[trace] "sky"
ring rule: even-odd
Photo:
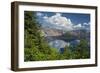
[[[38,12],[40,11],[36,12],[37,20],[43,27],[47,27],[51,28],[62,29],[63,31],[63,29],[68,31],[72,30],[83,29],[89,30],[90,28],[90,14],[75,13],[68,13],[54,12]]]

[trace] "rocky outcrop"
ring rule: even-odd
[[[53,29],[45,28],[41,30],[45,33],[45,36],[60,36],[64,34],[65,33],[61,30]]]

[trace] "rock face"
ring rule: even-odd
[[[61,30],[54,29],[45,28],[41,30],[45,31],[44,32],[46,37],[47,36],[59,36],[63,35],[64,32]]]

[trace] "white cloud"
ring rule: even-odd
[[[83,23],[84,29],[89,30],[90,30],[90,22],[86,23]]]
[[[61,26],[68,26],[66,25],[70,26],[71,24],[71,20],[65,17],[61,16],[61,14],[59,13],[57,13],[53,16],[49,17],[48,21],[52,24],[55,24]]]
[[[60,29],[68,31],[75,30],[88,28],[85,26],[90,24],[88,23],[87,23],[79,24],[81,23],[77,24],[73,24],[71,20],[71,19],[68,18],[63,16],[62,15],[61,13],[57,13],[54,15],[50,16],[44,15],[39,13],[38,15],[42,15],[43,20],[42,23],[43,21],[43,26],[46,26],[52,28]]]
[[[69,29],[67,30],[72,30],[72,25],[73,25],[70,19],[67,18],[61,15],[63,14],[60,13],[56,13],[55,15],[48,17],[49,16],[44,16],[43,18],[45,22],[50,24],[59,26],[64,27],[68,28],[65,30]]]
[[[73,28],[79,28],[83,27],[82,24],[78,24],[73,26],[75,27]]]
[[[38,16],[42,16],[43,14],[41,12],[37,12],[36,16],[37,15]]]
[[[90,23],[83,23],[84,26],[86,26],[90,25]]]
[[[44,16],[43,19],[46,20],[48,19],[48,16]]]

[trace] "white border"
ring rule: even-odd
[[[71,65],[76,65],[91,64],[95,64],[95,41],[94,43],[95,39],[95,27],[94,29],[95,25],[95,19],[94,21],[95,15],[95,10],[89,9],[70,8],[55,7],[50,7],[46,6],[48,7],[42,6],[30,6],[20,5],[19,8],[19,56],[18,54],[19,60],[19,68],[28,68],[29,66],[29,68],[33,67],[31,68],[37,67],[41,67],[56,66]],[[65,12],[74,13],[87,13],[91,14],[91,20],[90,18],[91,22],[91,52],[90,50],[91,54],[91,58],[89,59],[85,59],[71,60],[63,60],[49,61],[40,61],[28,62],[24,62],[24,11],[27,11],[25,10],[30,11],[42,11],[57,12],[61,12],[65,13],[63,12],[67,13]]]

